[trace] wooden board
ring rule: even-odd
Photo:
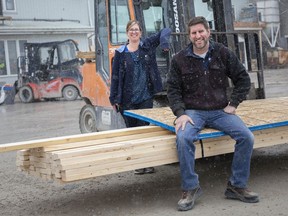
[[[95,60],[96,56],[95,55],[95,51],[84,52],[78,51],[77,54],[78,59],[79,58],[83,58],[88,59]]]
[[[288,142],[288,126],[281,126],[283,127],[270,128],[259,130],[253,131],[254,137],[255,138],[254,143],[254,149],[272,146],[280,144],[287,144]],[[234,152],[234,147],[235,141],[233,140],[228,136],[223,136],[219,137],[213,138],[203,140],[203,145],[201,146],[203,155],[203,157],[207,157],[230,153]]]
[[[131,128],[127,129],[127,128],[115,130],[113,132],[109,131],[98,132],[86,134],[73,135],[53,138],[42,139],[27,141],[13,143],[3,144],[0,145],[0,153],[3,152],[18,150],[36,148],[41,147],[45,147],[54,146],[53,148],[58,148],[54,145],[58,145],[65,144],[65,148],[69,148],[68,143],[73,143],[71,148],[75,147],[73,146],[76,142],[80,142],[102,139],[107,139],[115,137],[119,137],[131,135],[135,134],[138,135],[143,133],[147,133],[159,131],[163,131],[162,129],[156,126],[152,127],[143,127]],[[82,143],[79,145],[84,146],[86,144]]]
[[[271,128],[284,126],[288,125],[288,97],[282,97],[278,98],[261,99],[253,100],[246,100],[240,104],[237,110],[237,115],[239,115],[251,131],[261,130]],[[128,110],[124,112],[125,115],[146,121],[150,123],[164,128],[173,132],[176,132],[173,124],[175,117],[169,107],[163,107],[161,108],[146,109],[136,110]],[[200,135],[200,139],[214,138],[225,135],[224,133],[211,129],[204,129]]]

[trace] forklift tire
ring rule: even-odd
[[[68,86],[64,87],[64,88],[62,92],[64,99],[68,101],[73,101],[77,99],[78,95],[78,91],[76,87],[72,86]]]
[[[25,103],[29,103],[33,102],[34,98],[32,89],[28,86],[24,86],[20,88],[18,93],[19,95],[19,99],[20,97],[21,102]]]
[[[96,114],[95,109],[92,105],[88,104],[87,104],[81,109],[79,119],[79,125],[81,133],[86,133],[97,132],[96,119]]]

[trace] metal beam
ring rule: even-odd
[[[3,16],[3,12],[2,1],[0,1],[0,16]]]
[[[234,31],[233,20],[233,13],[231,0],[212,0],[212,4],[213,10],[214,20],[215,30],[218,32],[229,32]],[[222,41],[219,41],[227,46],[228,44],[227,38],[228,37],[224,36],[220,39]]]

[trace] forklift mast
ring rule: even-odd
[[[189,39],[187,33],[187,25],[190,18],[196,15],[195,11],[194,0],[105,0],[94,0],[95,20],[95,62],[91,62],[84,64],[83,71],[83,92],[82,97],[86,103],[80,113],[80,129],[82,133],[89,132],[107,130],[121,127],[117,113],[114,112],[109,101],[110,89],[110,80],[115,49],[126,43],[127,39],[126,30],[126,25],[129,20],[136,19],[142,24],[142,36],[145,37],[158,32],[162,28],[168,27],[172,29],[172,33],[170,39],[170,50],[169,54],[164,54],[160,49],[156,50],[156,57],[159,70],[165,91],[166,86],[167,74],[171,57],[189,44]],[[231,0],[203,0],[199,3],[212,7],[214,20],[208,20],[211,25],[211,40],[221,42],[235,52],[241,61],[246,66],[248,73],[256,73],[258,83],[255,84],[255,94],[250,98],[265,98],[264,87],[261,41],[259,32],[249,31],[235,31],[233,28],[233,17]],[[155,96],[155,106],[167,106],[167,101],[166,92],[164,91]],[[227,84],[233,87],[231,81],[227,80]]]

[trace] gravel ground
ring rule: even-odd
[[[181,194],[180,189],[180,180],[178,164],[167,165],[156,167],[156,174],[138,176],[130,172],[121,173],[65,184],[61,184],[51,181],[45,181],[18,171],[15,162],[16,152],[0,153],[0,216],[31,216],[35,215],[48,216],[80,216],[84,215],[91,216],[131,216],[186,215],[242,216],[255,215],[268,216],[272,215],[283,216],[288,215],[288,196],[287,192],[288,184],[288,144],[255,150],[252,158],[251,177],[249,183],[249,187],[260,195],[260,203],[250,204],[224,199],[225,186],[230,173],[231,154],[196,160],[196,167],[204,194],[197,202],[193,211],[183,212],[177,212],[176,207]],[[28,140],[68,135],[79,134],[78,118],[80,110],[84,103],[81,99],[73,102],[60,101],[23,104],[16,100],[14,105],[0,105],[0,144]],[[285,70],[281,71],[283,77],[282,81],[274,82],[272,77],[278,77],[275,72],[267,73],[267,79],[271,81],[265,85],[274,87],[267,94],[271,96],[288,96],[287,91],[283,86],[288,86],[282,82],[288,77]],[[278,83],[281,87],[281,93],[277,92],[275,87]]]

